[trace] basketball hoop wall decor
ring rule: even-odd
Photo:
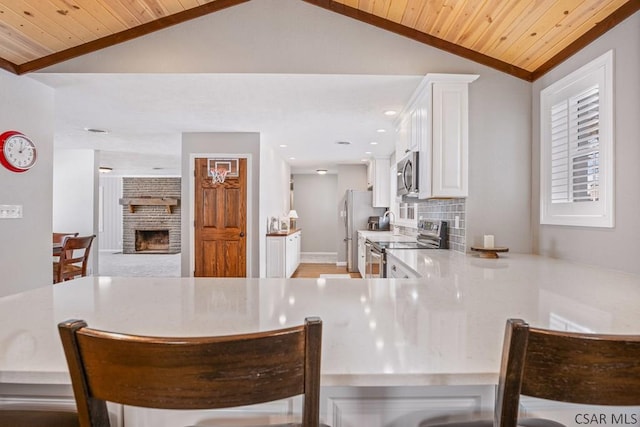
[[[214,185],[224,183],[227,177],[238,177],[239,172],[238,171],[238,159],[208,159],[208,173],[211,178]]]

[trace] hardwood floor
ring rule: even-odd
[[[349,274],[353,278],[361,278],[360,273],[348,273],[348,272],[345,266],[337,266],[334,264],[325,264],[309,263],[305,263],[299,265],[299,266],[292,276],[292,278],[319,278],[321,274]]]

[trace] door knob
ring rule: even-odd
[[[245,233],[244,232],[240,232],[240,236],[239,234],[240,237],[245,237]]]

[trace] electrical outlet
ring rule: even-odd
[[[14,219],[23,217],[22,210],[22,205],[0,205],[0,219]]]

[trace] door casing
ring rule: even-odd
[[[252,179],[252,155],[249,153],[190,153],[189,158],[189,272],[188,277],[194,277],[195,265],[195,196],[195,158],[243,158],[247,160],[247,217],[246,232],[247,236],[246,243],[246,277],[251,279],[251,270],[254,248],[255,248],[253,236],[256,231],[253,228],[253,219],[254,215]]]

